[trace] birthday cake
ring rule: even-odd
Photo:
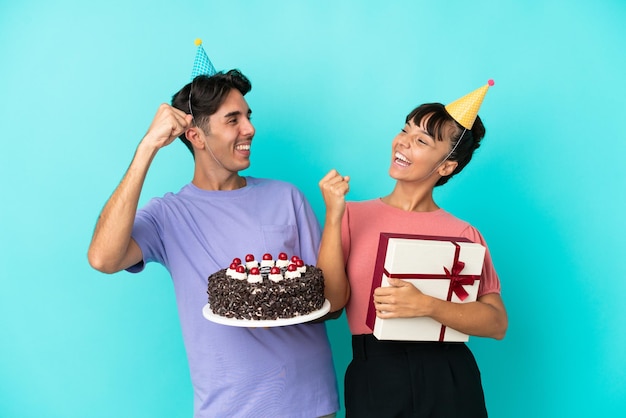
[[[228,318],[248,320],[272,320],[290,318],[308,314],[321,309],[324,304],[324,278],[321,270],[311,265],[306,265],[299,257],[293,256],[290,260],[286,253],[280,253],[277,260],[273,260],[272,254],[264,254],[260,263],[249,253],[243,264],[239,258],[235,258],[228,268],[217,271],[208,277],[208,303],[213,314]]]

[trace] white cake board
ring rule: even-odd
[[[308,322],[322,317],[330,311],[330,302],[326,299],[321,309],[311,312],[311,313],[290,318],[271,320],[248,320],[223,317],[213,313],[208,303],[202,308],[203,316],[208,320],[215,323],[223,325],[239,327],[249,327],[253,328],[262,327],[277,327],[298,324]]]

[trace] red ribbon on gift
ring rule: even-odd
[[[462,285],[473,285],[476,278],[476,276],[461,276],[460,274],[465,266],[465,263],[459,260],[460,251],[460,247],[458,243],[452,242],[455,247],[455,255],[451,271],[446,268],[445,266],[443,267],[447,277],[450,279],[450,286],[447,298],[448,301],[451,300],[451,295],[453,291],[461,301],[465,300],[469,295]]]
[[[407,274],[391,274],[385,268],[383,271],[386,276],[391,278],[406,279],[438,279],[445,278],[450,280],[450,285],[446,301],[451,301],[452,293],[456,294],[461,301],[465,300],[469,295],[463,287],[465,285],[473,285],[475,281],[480,279],[480,275],[463,275],[459,273],[465,268],[465,263],[459,260],[461,246],[456,242],[450,241],[455,247],[455,252],[451,270],[444,266],[443,267],[445,274],[438,275],[436,274],[417,274],[413,273]]]

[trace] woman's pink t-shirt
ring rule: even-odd
[[[486,242],[476,228],[441,209],[431,212],[418,212],[406,211],[387,205],[379,199],[360,202],[348,202],[342,223],[342,244],[344,257],[346,261],[346,269],[351,288],[351,296],[346,306],[346,314],[352,335],[371,334],[372,330],[366,324],[366,317],[371,298],[371,287],[379,242],[380,232],[452,237],[463,237],[487,247]],[[491,293],[500,293],[500,283],[487,248],[477,297]]]

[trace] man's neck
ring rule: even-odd
[[[227,176],[221,176],[216,173],[209,173],[214,175],[199,174],[195,173],[192,183],[197,187],[204,190],[219,191],[226,191],[239,189],[245,187],[247,183],[245,177],[241,176],[237,173],[233,173]]]

